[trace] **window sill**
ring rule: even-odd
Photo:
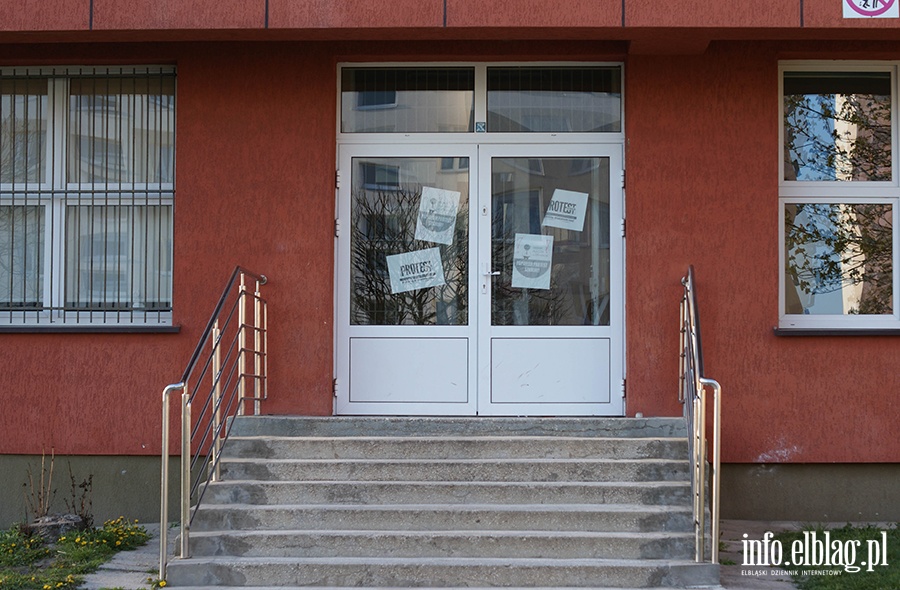
[[[807,336],[900,336],[900,328],[783,328],[775,327],[773,330],[775,336],[784,337]]]
[[[120,334],[179,333],[182,326],[158,325],[90,325],[86,324],[74,325],[12,325],[0,326],[0,334],[24,333],[71,334]]]

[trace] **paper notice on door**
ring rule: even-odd
[[[550,289],[550,284],[553,244],[553,236],[526,234],[515,234],[512,279],[511,287],[519,288]]]
[[[448,245],[453,243],[456,222],[461,194],[456,191],[451,191],[429,187],[423,187],[420,202],[415,235],[415,239]]]
[[[392,255],[386,257],[390,280],[392,293],[397,293],[443,285],[445,281],[439,247]]]
[[[588,194],[560,189],[555,189],[541,225],[577,231],[583,231]]]

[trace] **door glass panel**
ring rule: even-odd
[[[468,325],[469,234],[468,229],[469,192],[469,162],[467,157],[401,158],[367,158],[352,158],[350,276],[350,322],[355,325]]]
[[[610,262],[609,187],[609,158],[493,158],[491,164],[492,207],[491,270],[500,274],[493,277],[491,314],[493,325],[609,325]]]

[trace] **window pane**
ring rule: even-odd
[[[107,77],[75,78],[70,81],[69,118],[68,183],[132,183],[171,184],[174,179],[174,98],[175,80],[173,75],[155,75],[144,77]]]
[[[887,72],[785,72],[784,77],[784,136],[785,180],[812,181],[888,181],[892,179],[891,92],[891,75]]]
[[[488,94],[488,114],[487,129],[491,132],[621,132],[621,70],[617,66],[587,68],[488,68],[487,80]]]
[[[609,158],[493,158],[491,162],[492,208],[491,269],[500,273],[493,281],[491,311],[492,325],[609,325],[610,267]]]
[[[7,78],[0,81],[0,183],[44,182],[46,174],[44,163],[45,159],[47,124],[48,85],[46,79],[27,79]]]
[[[470,132],[474,129],[474,70],[470,68],[421,69],[417,68],[345,68],[342,72],[342,107],[341,128],[344,133],[447,133]]]
[[[0,206],[0,309],[11,310],[42,309],[44,272],[44,206]]]
[[[444,158],[354,158],[351,201],[351,255],[350,274],[351,290],[350,313],[351,323],[357,325],[466,325],[468,321],[468,199],[469,174],[467,168],[449,170],[443,167]]]
[[[794,203],[785,205],[785,312],[789,314],[834,315],[872,315],[893,313],[893,247],[892,206],[888,204],[826,204]]]
[[[66,308],[74,310],[141,310],[166,311],[171,309],[172,295],[172,206],[70,206],[66,210]]]

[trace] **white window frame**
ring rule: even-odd
[[[551,143],[624,144],[626,124],[624,110],[625,100],[625,63],[614,61],[530,61],[517,62],[425,61],[421,62],[341,62],[337,64],[336,113],[335,129],[338,144],[371,144],[396,145],[406,143],[440,144],[445,145],[456,143],[467,144],[474,142],[481,144],[520,144]],[[620,93],[619,112],[620,130],[616,132],[477,132],[478,124],[487,122],[487,69],[500,67],[551,68],[569,68],[618,67],[620,74]],[[469,132],[433,133],[394,132],[388,133],[343,132],[341,128],[342,104],[342,69],[364,68],[368,67],[387,68],[472,68],[474,72],[474,118],[476,130]]]
[[[778,104],[778,157],[779,189],[778,210],[779,328],[786,330],[838,330],[859,331],[892,329],[900,331],[900,241],[898,237],[900,213],[900,150],[898,127],[900,123],[898,77],[899,61],[880,61],[870,62],[835,60],[831,61],[784,61],[779,63],[778,74],[779,99]],[[892,313],[880,315],[826,314],[786,314],[785,208],[788,204],[813,204],[890,204],[892,208],[893,249],[892,254],[893,274]],[[784,135],[784,75],[792,71],[815,72],[886,72],[891,74],[891,181],[811,181],[785,180]]]
[[[175,66],[127,66],[74,66],[23,68],[0,68],[0,76],[34,77],[47,79],[48,102],[46,120],[46,151],[42,156],[46,167],[44,182],[0,183],[0,205],[32,205],[44,207],[43,309],[20,311],[0,310],[0,327],[47,328],[73,329],[105,327],[166,327],[172,325],[172,311],[146,310],[139,308],[116,310],[66,310],[66,244],[67,208],[90,205],[99,206],[174,206],[175,184],[173,166],[171,182],[150,183],[144,182],[68,182],[68,159],[69,81],[76,76],[98,77],[176,75]],[[176,133],[173,114],[172,133]],[[129,290],[134,291],[135,285],[129,285]]]

